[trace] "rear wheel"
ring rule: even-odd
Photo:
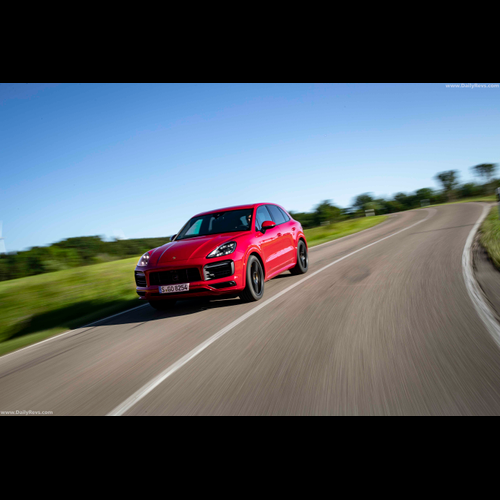
[[[251,255],[247,263],[246,270],[246,287],[240,297],[244,302],[251,302],[260,300],[263,296],[264,292],[264,272],[261,264],[258,258],[254,255]]]
[[[149,301],[150,306],[157,310],[162,311],[170,310],[171,309],[175,306],[176,302],[175,300],[160,300],[156,301]]]
[[[303,240],[300,240],[297,249],[297,263],[295,267],[290,270],[292,274],[297,275],[301,274],[305,274],[308,270],[308,262],[309,264],[307,247]]]

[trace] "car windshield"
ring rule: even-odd
[[[182,229],[176,239],[177,241],[189,238],[231,232],[249,231],[252,225],[253,209],[244,209],[242,210],[237,210],[214,213],[200,216],[192,218]]]

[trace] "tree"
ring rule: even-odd
[[[374,200],[370,193],[365,193],[360,195],[359,195],[354,199],[354,203],[353,206],[357,208],[362,210],[366,210],[367,209],[367,205],[373,202]]]
[[[477,196],[481,195],[482,189],[482,187],[474,183],[467,183],[459,187],[459,193],[460,197],[465,198]]]
[[[290,215],[296,220],[301,223],[304,229],[307,229],[315,227],[315,220],[314,213],[304,212],[299,212],[289,211]]]
[[[392,213],[399,212],[405,210],[406,207],[405,207],[398,202],[394,200],[384,200],[384,204],[383,205],[385,213]]]
[[[475,174],[485,179],[486,181],[486,187],[485,185],[486,190],[492,190],[491,181],[497,169],[498,164],[479,164],[471,168]]]
[[[316,207],[314,212],[315,218],[315,222],[319,225],[325,222],[333,222],[341,217],[341,209],[333,205],[332,200],[325,200]]]
[[[443,172],[437,174],[436,179],[442,183],[443,187],[448,199],[450,199],[454,190],[458,183],[458,172],[454,170]]]
[[[475,172],[475,174],[481,177],[485,178],[488,183],[490,182],[497,168],[497,164],[480,164],[478,165],[470,168]]]
[[[394,197],[394,201],[408,210],[411,209],[416,208],[421,206],[420,199],[415,193],[410,194],[402,193],[397,193]]]
[[[434,191],[430,188],[424,188],[417,190],[415,194],[418,200],[418,201],[427,200],[431,200],[433,199],[435,195]]]

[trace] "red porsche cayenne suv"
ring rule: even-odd
[[[259,203],[214,210],[196,215],[186,223],[179,233],[171,238],[170,242],[143,255],[136,268],[135,275],[138,295],[156,309],[166,309],[172,307],[177,300],[193,297],[219,298],[225,296],[240,296],[243,301],[258,301],[264,296],[264,282],[289,269],[294,274],[305,274],[308,269],[308,248],[301,224],[293,219],[283,208],[275,204]]]

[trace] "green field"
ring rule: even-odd
[[[487,196],[482,196],[476,197],[466,198],[446,203],[429,205],[433,207],[462,203],[475,202],[495,202],[496,200],[496,196],[494,195],[489,195]]]
[[[65,331],[83,326],[99,319],[135,306],[140,305],[135,292],[133,273],[138,257],[129,259],[94,265],[13,280],[0,283],[0,356]],[[309,244],[313,246],[363,230],[383,222],[387,217],[380,216],[343,221],[332,225],[305,231]]]
[[[311,229],[306,229],[304,232],[306,236],[309,247],[311,247],[361,231],[379,224],[387,219],[387,216],[376,216],[374,217],[366,217],[355,219],[351,219],[329,225]]]
[[[133,271],[139,258],[128,259],[18,279],[0,283],[0,355],[7,353],[61,332],[81,326],[138,304],[133,277]]]
[[[491,210],[488,216],[483,223],[480,230],[480,239],[481,243],[488,253],[496,267],[500,270],[500,222],[499,218],[498,207],[494,206]]]

